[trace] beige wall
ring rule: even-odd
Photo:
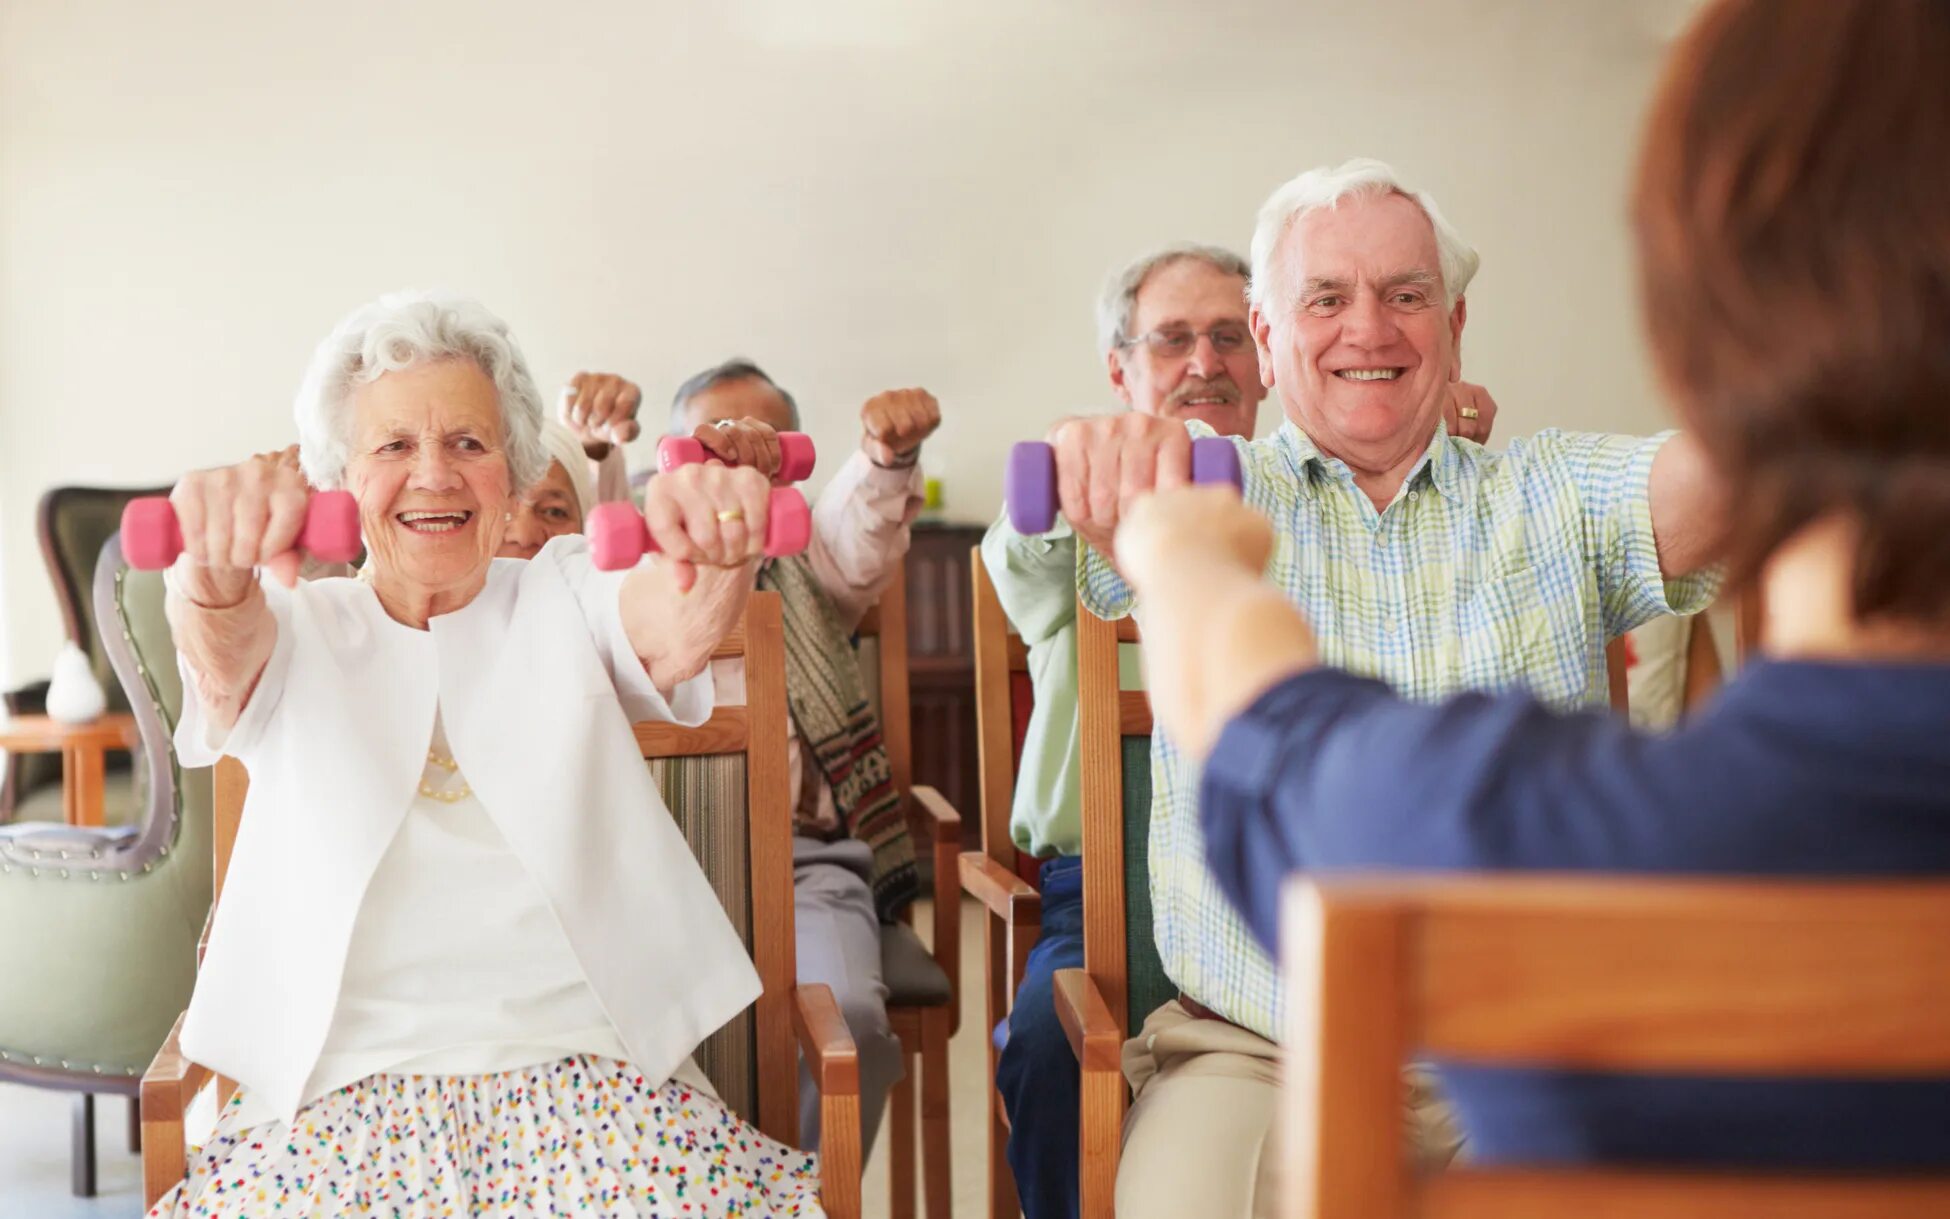
[[[1246,245],[1254,209],[1272,186],[1303,167],[1358,154],[1382,156],[1432,191],[1484,256],[1465,341],[1466,375],[1492,386],[1508,436],[1550,425],[1638,430],[1658,424],[1629,301],[1621,202],[1639,115],[1663,41],[1689,0],[1211,0],[1169,4],[1156,0],[752,0],[685,4],[355,0],[312,4],[6,0],[0,17],[0,681],[44,676],[60,627],[31,536],[35,498],[53,482],[150,482],[286,442],[291,392],[310,347],[349,306],[394,286],[442,287],[477,295],[510,319],[545,384],[587,365],[629,372],[659,401],[687,371],[737,351],[757,357],[798,393],[828,457],[853,443],[853,411],[866,393],[893,384],[926,384],[945,402],[946,422],[930,453],[956,518],[986,519],[998,508],[1000,456],[1058,414],[1107,404],[1089,309],[1105,271],[1148,245],[1180,238]]]

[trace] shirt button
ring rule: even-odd
[[[1415,501],[1419,495],[1419,491],[1415,490],[1408,491],[1407,498],[1410,501]]]

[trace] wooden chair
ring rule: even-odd
[[[1176,996],[1155,948],[1148,869],[1148,836],[1152,793],[1150,751],[1152,712],[1147,692],[1121,688],[1119,645],[1139,643],[1137,624],[1130,617],[1112,622],[1078,609],[1079,708],[1084,877],[1085,969],[1057,971],[1054,981],[1055,1006],[1081,1067],[1080,1214],[1087,1219],[1106,1219],[1114,1213],[1114,1196],[1128,1091],[1121,1067],[1121,1045],[1153,1010]]]
[[[1290,881],[1282,910],[1288,1059],[1283,1101],[1284,1214],[1293,1219],[1529,1219],[1659,1217],[1663,1219],[1920,1219],[1950,1214],[1950,1175],[1891,1177],[1750,1171],[1678,1173],[1605,1167],[1536,1169],[1456,1167],[1423,1176],[1408,1162],[1403,1142],[1401,1065],[1414,1055],[1487,1065],[1732,1076],[1950,1077],[1950,885],[1906,882],[1804,883],[1479,875],[1429,878],[1380,877]]]
[[[929,853],[932,870],[932,952],[912,928],[913,906],[903,913],[906,921],[882,928],[881,953],[891,1027],[900,1040],[908,1071],[892,1091],[888,1123],[891,1216],[895,1219],[912,1219],[915,1193],[915,1077],[920,1076],[923,1189],[927,1219],[946,1219],[953,1212],[948,1041],[959,1025],[960,905],[955,866],[961,843],[961,816],[934,787],[913,784],[905,572],[897,569],[883,596],[856,628],[864,652],[871,652],[883,739],[897,790],[909,797],[906,810],[918,850]]]
[[[1148,844],[1151,795],[1150,739],[1153,718],[1147,692],[1122,688],[1119,645],[1140,643],[1137,624],[1129,617],[1111,623],[1081,609],[1078,616],[1080,753],[1084,838],[1085,969],[1059,971],[1055,979],[1055,1004],[1082,1069],[1079,1208],[1084,1219],[1108,1219],[1112,1215],[1128,1090],[1121,1068],[1121,1046],[1155,1009],[1177,996],[1156,950],[1149,883]],[[1612,706],[1622,715],[1626,708],[1623,642],[1614,640],[1606,649]]]
[[[1020,1213],[1012,1172],[1005,1157],[1010,1126],[995,1082],[999,1055],[992,1033],[1008,1017],[1024,974],[1027,956],[1040,934],[1040,894],[1020,874],[1024,865],[1010,832],[1014,785],[1031,698],[1026,647],[1010,626],[982,560],[980,546],[971,549],[975,662],[975,695],[981,795],[981,850],[962,853],[959,860],[960,888],[984,907],[984,1031],[988,1046],[988,1152],[989,1214],[992,1219],[1012,1219]]]
[[[754,593],[741,625],[719,644],[713,658],[744,658],[748,703],[717,708],[707,722],[693,729],[662,722],[635,724],[636,739],[671,811],[751,951],[765,989],[753,1006],[698,1047],[697,1061],[728,1106],[767,1135],[788,1144],[796,1142],[798,1051],[806,1054],[822,1094],[821,1194],[828,1213],[840,1219],[858,1219],[861,1166],[857,1054],[830,988],[795,983],[790,809],[783,638],[777,593]],[[213,1074],[180,1053],[181,1017],[143,1080],[141,1096],[145,1195],[149,1206],[186,1174],[183,1112]],[[216,887],[220,895],[249,780],[241,763],[227,757],[215,767]],[[234,1086],[218,1079],[220,1101]],[[726,815],[742,805],[745,816]]]

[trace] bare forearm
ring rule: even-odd
[[[621,613],[626,635],[656,688],[668,698],[678,684],[700,673],[709,662],[714,648],[739,620],[755,583],[752,563],[730,568],[699,567],[693,587],[681,593],[661,560],[640,565],[622,585]]]
[[[252,581],[234,604],[203,605],[189,595],[208,590],[171,588],[164,606],[176,646],[195,675],[196,692],[212,728],[226,732],[240,718],[272,653],[276,639],[276,624],[261,587]]]
[[[1717,560],[1724,537],[1727,510],[1717,476],[1713,472],[1701,446],[1688,434],[1673,436],[1659,449],[1651,467],[1649,496],[1655,542],[1662,575],[1669,580],[1685,577]]]
[[[1179,744],[1200,757],[1211,748],[1225,725],[1279,680],[1317,665],[1317,651],[1309,627],[1295,607],[1246,568],[1221,561],[1186,560],[1173,581],[1151,588],[1139,603],[1154,705]]]
[[[1233,569],[1228,585],[1220,594],[1222,607],[1205,634],[1208,640],[1206,715],[1214,733],[1277,682],[1318,664],[1317,646],[1305,618],[1277,590],[1244,571]],[[1210,587],[1194,581],[1192,587]]]

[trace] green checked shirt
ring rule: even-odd
[[[1242,458],[1245,501],[1271,518],[1277,541],[1266,574],[1311,620],[1323,663],[1385,680],[1406,698],[1433,701],[1466,689],[1525,688],[1558,710],[1603,705],[1609,696],[1604,646],[1612,638],[1662,613],[1698,613],[1718,588],[1711,570],[1670,583],[1662,579],[1653,536],[1648,487],[1654,455],[1671,432],[1650,438],[1546,431],[1495,453],[1439,430],[1391,504],[1378,513],[1342,461],[1325,457],[1291,421],[1265,440],[1233,440]],[[1276,971],[1206,870],[1196,807],[1198,770],[1157,732],[1152,745],[1154,796],[1150,834],[1150,867],[1158,946],[1166,971],[1183,992],[1239,1025],[1277,1041],[1283,1006]],[[1101,554],[1085,545],[1077,570],[1080,603],[1105,618],[1132,612],[1133,593]],[[1196,421],[1188,425],[1195,437],[1215,434]]]

